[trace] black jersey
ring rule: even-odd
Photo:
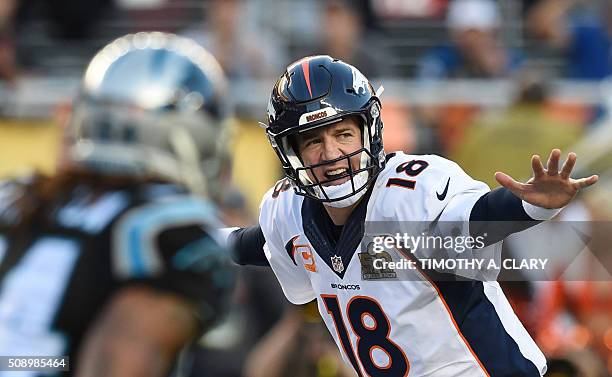
[[[220,314],[232,282],[231,267],[227,262],[227,253],[207,234],[207,229],[219,226],[215,216],[215,207],[207,201],[186,195],[173,185],[148,184],[130,188],[99,191],[88,185],[76,185],[63,197],[53,201],[22,228],[12,228],[11,223],[19,220],[19,212],[15,204],[27,194],[27,184],[8,182],[0,185],[0,355],[17,356],[27,355],[36,356],[70,355],[71,370],[75,371],[76,355],[85,333],[112,294],[127,285],[138,284],[173,293],[192,302],[203,330]]]

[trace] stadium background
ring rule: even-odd
[[[577,175],[600,174],[602,182],[582,195],[572,208],[581,220],[609,220],[612,214],[612,122],[609,111],[612,104],[612,85],[605,76],[612,72],[611,37],[605,30],[612,24],[606,0],[538,0],[507,0],[496,3],[498,17],[482,7],[461,15],[462,25],[452,23],[447,0],[374,0],[366,1],[260,0],[0,0],[0,177],[15,176],[35,169],[52,173],[61,140],[61,132],[84,67],[95,51],[119,35],[145,30],[160,30],[190,36],[208,47],[222,62],[231,80],[231,102],[237,114],[234,124],[233,159],[234,188],[225,200],[231,226],[253,223],[262,194],[282,175],[257,121],[264,121],[268,96],[275,79],[289,62],[306,55],[330,53],[360,67],[376,87],[384,85],[385,149],[419,153],[435,153],[454,159],[470,174],[495,188],[494,171],[506,171],[516,178],[529,178],[531,153],[547,154],[553,146],[578,153]],[[202,348],[192,360],[194,376],[344,375],[335,349],[310,308],[288,308],[272,275],[259,269],[244,269],[229,320],[202,340]],[[612,373],[612,288],[609,275],[587,282],[521,282],[505,287],[524,323],[551,360],[549,367],[565,375],[602,376]],[[489,71],[467,66],[444,75],[438,64],[451,60],[438,46],[453,46],[461,26],[485,35],[486,41],[496,41],[487,56],[499,55],[498,67]],[[516,64],[503,64],[517,55]],[[608,64],[609,72],[596,68]],[[278,374],[270,371],[278,363]],[[559,13],[559,18],[542,16]]]

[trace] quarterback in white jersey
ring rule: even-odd
[[[402,270],[372,268],[372,257],[362,246],[367,223],[374,222],[431,224],[446,221],[465,223],[503,220],[512,223],[494,231],[495,238],[483,246],[498,252],[503,237],[551,217],[574,197],[578,189],[596,183],[597,176],[576,180],[569,178],[576,157],[571,153],[559,173],[560,150],[553,150],[545,170],[537,156],[533,160],[534,178],[524,185],[501,173],[496,176],[503,187],[490,192],[488,185],[472,179],[455,163],[434,155],[384,154],[379,99],[369,82],[356,68],[327,56],[316,56],[303,59],[289,66],[274,88],[268,109],[269,121],[266,131],[287,175],[266,194],[262,202],[258,227],[234,230],[228,237],[238,250],[234,260],[242,264],[269,264],[276,275],[288,300],[295,304],[303,304],[316,299],[320,313],[346,361],[361,376],[538,376],[546,372],[546,359],[513,312],[498,283],[473,279],[439,280],[432,270],[417,268]],[[395,262],[412,258],[404,249],[385,250],[385,260]],[[475,231],[471,225],[459,231],[471,233]]]

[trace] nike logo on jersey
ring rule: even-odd
[[[443,201],[445,199],[448,192],[449,185],[450,181],[450,177],[449,177],[444,190],[441,194],[437,192],[436,191],[437,198],[441,201]]]

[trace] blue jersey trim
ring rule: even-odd
[[[156,273],[161,266],[157,250],[153,249],[154,245],[153,238],[162,230],[169,227],[195,223],[208,224],[212,226],[219,225],[216,220],[214,207],[208,202],[192,198],[187,198],[160,203],[156,203],[141,207],[129,212],[124,219],[117,224],[116,232],[117,242],[117,251],[119,258],[119,262],[122,266],[123,273],[135,278],[148,276]]]
[[[516,342],[506,331],[493,305],[485,295],[483,281],[432,281],[438,288],[463,336],[478,358],[490,376],[501,377],[541,377],[538,369],[534,363],[522,354]]]

